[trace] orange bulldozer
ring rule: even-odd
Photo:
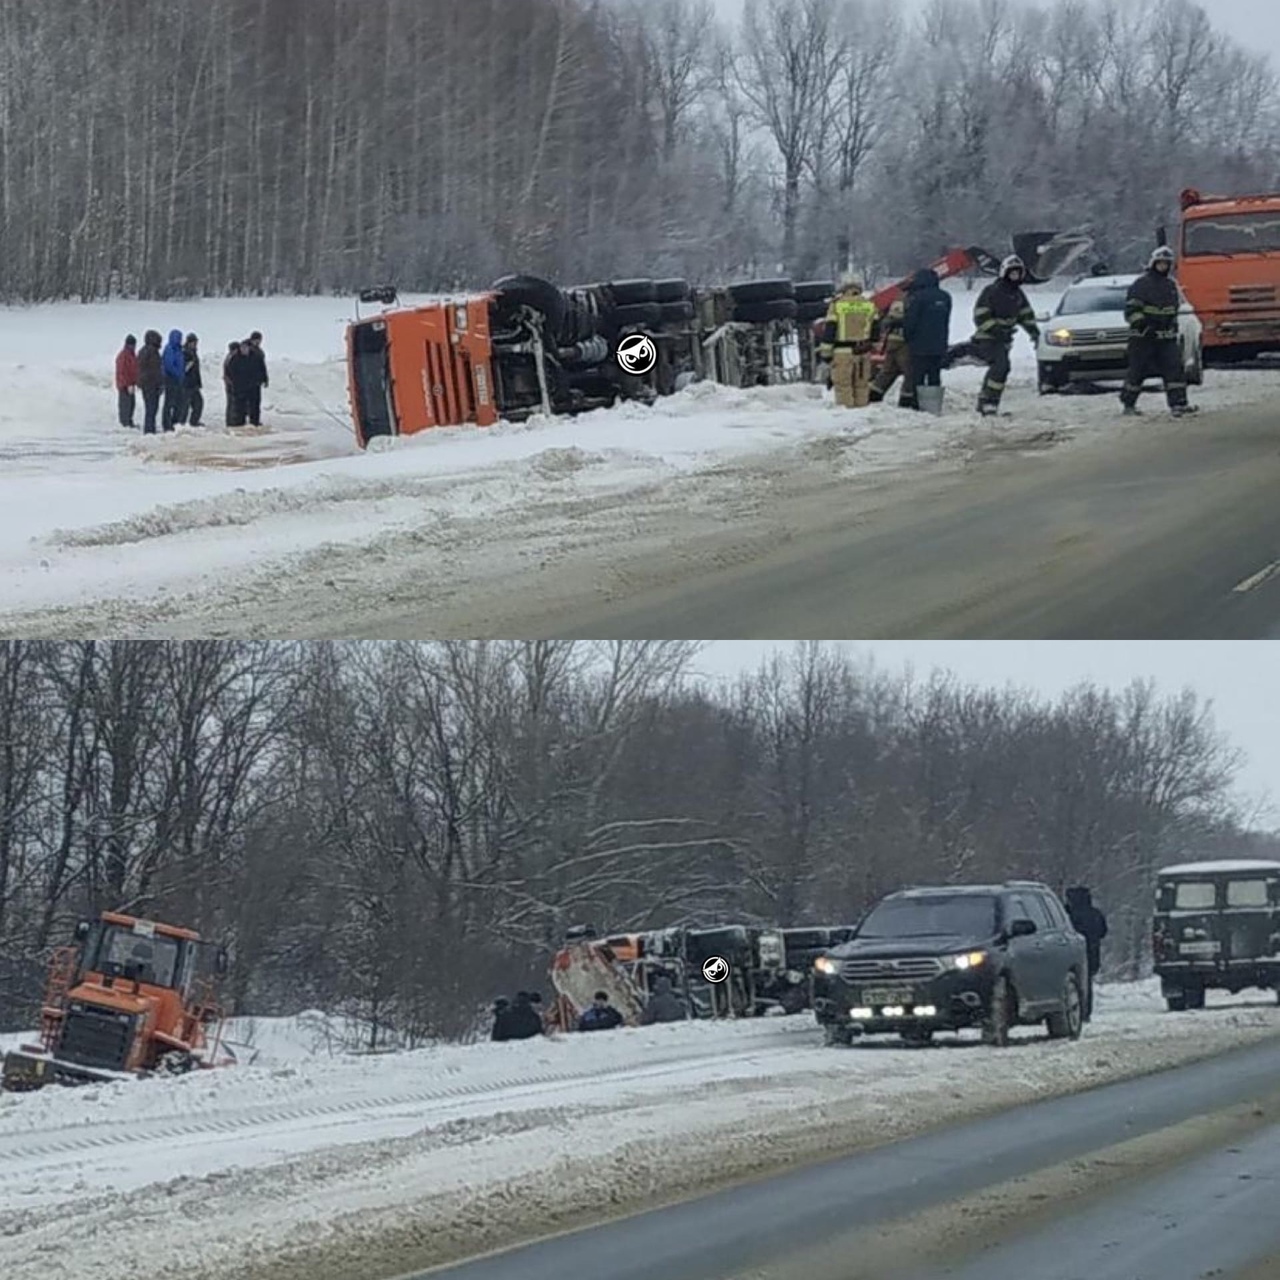
[[[175,1074],[219,1064],[218,1056],[223,1016],[215,995],[219,979],[227,973],[227,952],[191,930],[107,911],[96,920],[79,923],[74,943],[53,952],[41,1014],[40,1042],[6,1054],[0,1073],[0,1088],[11,1091],[31,1091],[52,1083],[75,1084],[160,1073]]]

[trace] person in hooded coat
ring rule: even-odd
[[[1101,944],[1108,932],[1106,916],[1093,902],[1090,889],[1083,886],[1073,886],[1066,891],[1065,903],[1073,928],[1085,939],[1086,945],[1089,985],[1085,1003],[1085,1016],[1091,1018],[1094,982],[1100,968]]]
[[[124,345],[115,360],[115,384],[118,395],[118,420],[122,427],[133,428],[136,409],[136,392],[138,385],[137,337],[130,333],[125,339]]]
[[[1034,310],[1022,287],[1026,277],[1025,264],[1016,255],[1006,258],[1001,265],[1000,276],[980,292],[974,310],[975,336],[965,351],[989,366],[979,395],[978,410],[982,415],[995,415],[998,411],[1011,369],[1011,352],[1016,329],[1022,327],[1033,344],[1039,343],[1039,330]]]
[[[247,341],[252,369],[252,379],[245,396],[244,405],[246,415],[251,425],[261,426],[261,403],[262,391],[269,386],[269,381],[265,355],[262,346],[263,336],[261,332],[255,330]]]
[[[917,390],[921,387],[938,387],[942,385],[941,371],[948,348],[952,307],[951,295],[941,288],[940,279],[936,271],[930,268],[923,268],[916,272],[907,285],[903,319],[903,334],[908,350],[912,377],[911,404],[918,408]]]
[[[674,992],[670,977],[658,976],[653,983],[649,998],[640,1018],[641,1025],[681,1021],[687,1019],[687,1010],[684,1004]]]
[[[1159,376],[1163,383],[1169,408],[1174,417],[1196,411],[1188,404],[1186,370],[1183,362],[1179,337],[1180,294],[1173,273],[1177,258],[1172,249],[1161,245],[1152,254],[1146,271],[1128,289],[1125,313],[1131,332],[1128,344],[1128,369],[1121,401],[1125,415],[1139,415],[1138,400],[1147,376]]]
[[[183,347],[184,359],[184,387],[186,395],[186,410],[183,421],[189,420],[191,426],[202,426],[204,403],[202,388],[202,378],[197,334],[187,334]]]
[[[163,352],[162,361],[164,397],[163,428],[168,433],[185,418],[186,404],[185,378],[186,366],[183,348],[183,333],[175,329],[169,332],[168,342]]]
[[[519,991],[507,1012],[507,1039],[518,1040],[532,1038],[543,1034],[543,1024],[541,1016],[534,1004],[531,992]]]
[[[915,408],[914,386],[910,363],[910,354],[903,331],[905,304],[902,299],[895,299],[881,316],[880,327],[883,343],[883,360],[872,381],[870,393],[870,403],[882,403],[900,377],[902,382],[898,405],[903,408]]]
[[[163,371],[162,338],[159,332],[149,329],[144,335],[144,344],[138,355],[138,388],[142,394],[144,405],[144,419],[143,430],[145,434],[155,434],[164,379]]]
[[[227,356],[224,369],[229,392],[228,425],[234,427],[244,426],[250,409],[251,399],[260,389],[257,366],[250,343],[246,340],[237,345],[237,350]]]
[[[610,1004],[607,993],[598,990],[594,995],[593,1004],[585,1009],[579,1018],[578,1029],[581,1032],[615,1029],[623,1024],[624,1020],[619,1011]]]

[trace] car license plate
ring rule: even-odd
[[[1180,953],[1186,955],[1214,955],[1220,950],[1220,943],[1215,941],[1180,942],[1179,949]]]
[[[871,988],[862,990],[860,994],[861,1005],[869,1007],[898,1006],[910,1004],[914,999],[914,992],[909,988]]]

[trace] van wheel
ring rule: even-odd
[[[990,1008],[981,1028],[983,1042],[996,1047],[1006,1047],[1009,1042],[1012,1019],[1011,993],[1007,980],[1002,977],[996,980],[992,992]]]
[[[1165,999],[1167,1011],[1174,1012],[1180,1012],[1185,1010],[1187,1006],[1186,997],[1186,993],[1182,991],[1171,991],[1166,994]]]
[[[1049,1037],[1053,1039],[1067,1038],[1073,1040],[1079,1040],[1083,1029],[1083,1003],[1078,978],[1073,974],[1069,974],[1063,989],[1061,1010],[1048,1016],[1046,1023]]]

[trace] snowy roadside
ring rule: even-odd
[[[265,299],[191,303],[154,317],[159,327],[195,327],[206,339],[206,362],[218,359],[211,337],[257,325],[266,331],[274,370],[264,430],[231,432],[217,425],[219,406],[211,402],[206,428],[148,440],[110,425],[109,364],[114,333],[145,324],[153,303],[0,310],[0,331],[13,364],[0,364],[0,459],[0,599],[20,630],[57,634],[128,621],[199,617],[200,599],[232,585],[249,601],[296,581],[322,587],[342,553],[369,547],[375,575],[378,547],[395,539],[418,540],[451,566],[453,587],[465,592],[468,574],[501,564],[510,576],[528,567],[524,551],[534,542],[562,554],[577,514],[606,506],[620,534],[630,519],[688,501],[691,481],[720,480],[746,504],[768,503],[770,474],[827,468],[845,478],[907,474],[960,464],[976,451],[1104,444],[1137,429],[1118,420],[1113,394],[1038,398],[1031,347],[1020,337],[1005,419],[981,421],[972,410],[980,369],[953,370],[947,412],[937,420],[884,405],[844,412],[810,386],[736,390],[704,384],[649,408],[633,404],[581,416],[480,429],[448,428],[362,456],[349,429],[342,345],[345,299]],[[1209,411],[1274,399],[1280,392],[1280,371],[1211,372],[1197,399]],[[953,338],[967,337],[970,298],[958,294]],[[94,363],[62,363],[64,350],[96,352]]]
[[[1213,1001],[1203,1013],[1165,1015],[1153,984],[1103,989],[1096,1018],[1079,1044],[1046,1042],[1037,1035],[1003,1053],[969,1041],[916,1052],[881,1041],[847,1051],[824,1050],[808,1017],[722,1026],[695,1024],[524,1044],[431,1049],[373,1059],[300,1060],[293,1068],[245,1068],[182,1080],[35,1095],[0,1109],[0,1274],[22,1280],[56,1274],[68,1280],[118,1280],[144,1273],[160,1277],[373,1280],[802,1161],[900,1137],[939,1123],[1151,1071],[1278,1033],[1280,1013],[1270,996]]]

